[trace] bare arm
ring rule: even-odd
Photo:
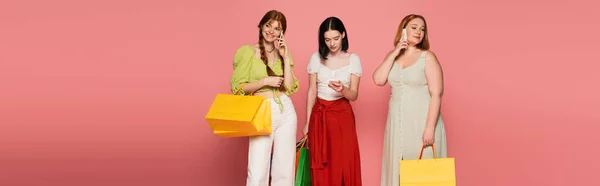
[[[287,89],[291,89],[294,85],[294,76],[289,56],[284,58],[283,57],[284,67],[284,80],[283,84],[286,88]]]
[[[398,42],[394,50],[390,51],[385,57],[383,62],[378,66],[373,74],[372,78],[374,83],[378,86],[384,86],[387,82],[387,78],[396,58],[400,55],[400,51],[408,47],[408,42],[406,41],[402,41]]]
[[[426,129],[433,130],[436,126],[440,111],[442,99],[443,91],[443,72],[440,64],[437,58],[433,52],[429,51],[426,58],[426,62],[425,73],[428,85],[429,91],[431,96],[427,118],[426,123]]]
[[[388,53],[384,59],[384,60],[376,69],[372,77],[374,83],[378,86],[384,86],[387,82],[387,78],[396,58],[400,55],[400,51],[408,47],[408,42],[406,41],[402,41],[397,44],[395,49],[389,52]]]
[[[373,74],[372,79],[373,77],[373,82],[378,86],[382,86],[386,84],[387,82],[387,78],[390,71],[394,62],[394,60],[397,55],[394,51],[390,51],[386,56],[383,62],[378,66]]]
[[[306,105],[306,123],[304,127],[303,133],[306,134],[307,131],[309,126],[312,109],[315,103],[317,95],[317,81],[316,83],[317,78],[317,74],[309,74],[309,85],[307,98]]]
[[[297,91],[298,89],[298,83],[293,71],[293,67],[294,65],[286,42],[283,35],[281,35],[278,39],[281,45],[279,49],[278,48],[279,53],[278,54],[282,57],[283,61],[283,81],[282,86],[286,87],[287,93],[288,95],[293,93]]]
[[[358,97],[358,89],[360,81],[360,77],[357,76],[353,74],[352,76],[351,74],[351,83],[349,88],[344,88],[341,92],[342,95],[347,99],[351,101],[355,101]]]

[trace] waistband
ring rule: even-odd
[[[273,94],[273,98],[267,98],[267,100],[275,102],[279,107],[281,113],[282,112],[284,111],[284,106],[283,101],[291,101],[291,98],[285,94],[280,94],[282,93],[278,91],[274,91]]]

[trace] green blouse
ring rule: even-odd
[[[243,45],[236,51],[233,63],[234,70],[230,81],[231,85],[231,90],[235,95],[239,90],[239,94],[244,95],[248,95],[242,88],[240,91],[240,86],[241,84],[254,82],[268,76],[265,63],[261,59],[256,57],[254,47],[251,45]],[[277,75],[283,75],[282,60],[278,59],[276,62],[269,66],[273,71]],[[299,87],[299,82],[295,76],[293,76],[294,82],[292,87],[287,87],[285,94],[290,95],[298,91]],[[265,86],[255,92],[262,92],[272,90],[276,92],[279,92],[277,87]],[[294,64],[290,54],[288,54],[290,65],[293,71]]]

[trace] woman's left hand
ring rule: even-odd
[[[279,45],[278,51],[280,56],[284,59],[288,58],[288,50],[285,39],[284,40],[284,36],[282,33],[281,37],[278,37],[274,44],[277,45]]]
[[[428,146],[430,146],[434,144],[434,135],[435,131],[434,128],[428,129],[430,128],[426,128],[423,134],[423,145]]]
[[[347,88],[340,82],[342,81],[330,81],[330,82],[328,86],[333,89],[337,92],[341,92],[340,93],[345,89]]]

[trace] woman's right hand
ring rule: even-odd
[[[393,51],[396,56],[399,54],[402,49],[406,49],[408,46],[408,41],[406,40],[400,40]]]
[[[284,78],[283,77],[269,76],[270,77],[266,77],[262,79],[261,80],[263,85],[274,87],[280,87],[283,82]]]

